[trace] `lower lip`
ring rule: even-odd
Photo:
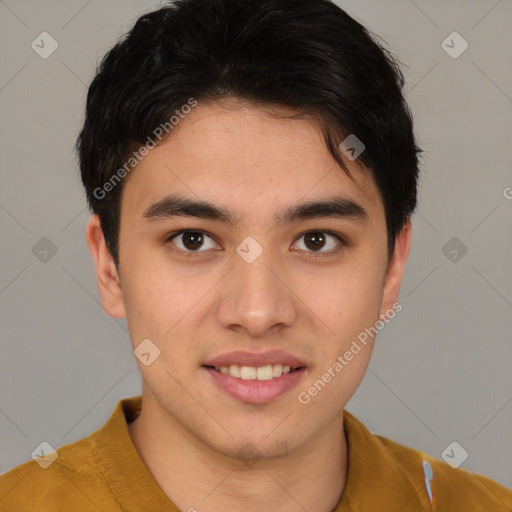
[[[252,380],[245,380],[220,372],[208,367],[202,367],[209,373],[216,384],[226,393],[239,400],[246,403],[257,404],[268,403],[273,401],[296,386],[305,373],[305,368],[303,367],[288,374],[284,374],[280,377],[271,379],[266,381]]]

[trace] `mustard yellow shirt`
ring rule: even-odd
[[[177,508],[158,485],[138,454],[129,435],[127,424],[135,419],[140,412],[141,400],[139,396],[121,400],[104,426],[85,438],[57,449],[57,457],[52,463],[50,455],[40,460],[51,463],[44,470],[36,461],[31,460],[0,476],[0,512],[178,512]],[[372,434],[361,422],[344,410],[344,424],[348,446],[348,468],[346,486],[335,512],[512,512],[512,491],[485,477],[451,466],[424,453],[401,445],[381,436]],[[433,475],[429,485],[433,500],[431,505],[426,486],[423,461],[429,462]]]

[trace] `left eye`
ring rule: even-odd
[[[314,231],[303,234],[299,238],[299,240],[305,239],[301,246],[306,247],[306,252],[327,252],[336,248],[339,245],[344,243],[341,237],[333,233],[322,231]],[[321,249],[325,249],[327,246],[327,250],[318,250]],[[304,250],[300,246],[299,250]],[[308,249],[313,249],[312,251],[308,251]]]
[[[201,252],[201,250],[213,249],[220,246],[206,232],[198,230],[184,230],[171,235],[166,239],[185,252]],[[338,235],[324,231],[310,231],[300,236],[297,240],[305,240],[297,245],[299,245],[298,249],[308,252],[327,252],[334,249],[339,245],[344,245],[343,239]],[[175,243],[174,240],[181,240],[180,243]],[[205,246],[207,240],[211,241]]]

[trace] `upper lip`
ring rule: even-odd
[[[212,366],[217,367],[234,365],[256,367],[280,364],[294,368],[304,366],[304,362],[298,358],[286,352],[279,350],[275,350],[257,353],[238,350],[222,354],[205,362],[203,366]]]

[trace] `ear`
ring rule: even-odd
[[[384,285],[381,307],[380,318],[383,319],[387,317],[386,312],[395,310],[398,302],[399,293],[402,279],[406,263],[410,252],[412,236],[412,227],[410,219],[408,219],[397,236],[392,257],[389,263]]]
[[[101,296],[103,309],[111,316],[117,318],[124,318],[126,313],[120,280],[115,263],[106,243],[99,218],[96,214],[92,214],[88,222],[86,229],[86,239],[95,265],[98,287]]]

